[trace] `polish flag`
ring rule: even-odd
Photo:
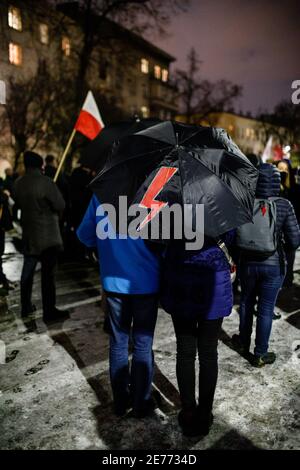
[[[95,100],[91,91],[89,91],[86,98],[76,123],[75,126],[76,131],[80,132],[88,138],[92,140],[97,136],[104,127],[104,124],[99,111]]]
[[[273,155],[272,147],[273,143],[273,136],[270,136],[263,152],[262,157],[262,162],[265,163],[269,160],[272,159]]]

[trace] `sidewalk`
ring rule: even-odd
[[[71,319],[48,329],[41,319],[41,310],[37,311],[36,330],[27,330],[19,316],[19,289],[14,290],[0,307],[0,374],[0,449],[155,449],[159,450],[190,449],[300,449],[299,435],[300,389],[300,251],[297,252],[296,285],[292,292],[282,294],[279,303],[282,318],[274,322],[270,349],[276,351],[278,358],[274,364],[260,369],[252,368],[248,362],[231,349],[229,339],[238,329],[238,315],[235,310],[229,318],[225,319],[219,349],[219,377],[214,408],[215,422],[209,435],[201,440],[182,437],[177,424],[179,401],[175,372],[175,339],[170,317],[160,309],[154,344],[156,367],[154,385],[163,396],[162,404],[151,417],[141,420],[114,417],[112,413],[108,366],[108,337],[103,331],[103,313],[100,306],[101,293],[99,287],[97,267],[87,263],[66,262],[60,265],[57,278],[57,306],[71,309]],[[4,269],[10,279],[19,280],[22,260],[10,239],[7,244]],[[35,282],[33,302],[40,308],[40,281],[37,273]]]

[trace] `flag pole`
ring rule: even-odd
[[[70,148],[71,144],[76,133],[76,129],[74,128],[71,134],[69,139],[62,156],[58,167],[55,175],[53,181],[56,182],[61,170],[68,152]]]

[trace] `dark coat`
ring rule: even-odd
[[[263,260],[261,259],[257,259],[249,254],[250,255],[241,255],[241,262],[250,262],[261,263],[271,265],[278,265],[284,257],[283,247],[287,250],[296,250],[300,244],[300,235],[299,226],[295,214],[293,206],[289,200],[279,197],[280,191],[280,181],[281,183],[280,173],[273,165],[265,163],[258,166],[259,174],[256,191],[256,197],[261,198],[278,197],[275,202],[276,206],[276,231],[279,238],[283,242],[278,244],[278,249],[276,253],[270,257]]]
[[[64,200],[59,190],[54,182],[49,178],[41,174],[40,170],[36,169],[29,169],[24,176],[18,178],[13,187],[13,197],[17,205],[21,210],[21,223],[23,231],[24,253],[30,255],[39,255],[48,248],[53,247],[62,248],[62,240],[59,227],[59,214],[64,210],[65,204]]]

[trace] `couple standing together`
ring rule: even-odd
[[[218,372],[217,345],[223,319],[231,313],[233,302],[230,269],[226,256],[214,240],[206,237],[202,250],[186,251],[184,240],[172,241],[163,253],[157,253],[156,246],[141,239],[123,238],[97,238],[96,229],[98,222],[106,216],[96,216],[99,201],[94,195],[76,234],[87,247],[98,247],[102,285],[106,295],[110,335],[110,375],[115,411],[118,416],[125,414],[128,409],[133,408],[133,415],[138,418],[146,417],[153,409],[154,405],[151,395],[154,361],[152,348],[159,300],[164,309],[171,314],[177,341],[176,371],[182,407],[177,418],[184,434],[188,436],[207,435],[213,419],[212,410]],[[266,318],[272,317],[276,299],[284,277],[281,273],[275,284],[271,281],[278,270],[279,258],[275,256],[266,270],[264,262],[254,262],[250,259],[241,260],[241,274],[245,279],[241,280],[247,291],[242,294],[244,316],[253,316],[255,296],[253,306],[249,299],[254,296],[248,292],[246,276],[251,275],[253,291],[258,287],[258,324],[260,328],[256,335],[256,348],[254,352],[262,360],[267,355],[271,324]],[[295,249],[299,244],[299,229],[297,224],[297,233],[290,228],[296,224],[294,214],[288,200],[281,203],[278,230]],[[269,179],[269,186],[274,191],[278,180],[277,170],[270,165],[262,165],[257,188],[262,180],[265,185],[266,171]],[[240,337],[249,351],[253,323],[243,321],[240,327]],[[196,380],[195,363],[197,350],[199,358],[199,383],[198,400],[196,400]],[[226,245],[233,243],[235,233],[229,232],[222,238]],[[131,331],[133,347],[131,369],[129,365],[128,350]],[[255,267],[256,279],[251,273]],[[264,197],[274,196],[265,193]]]

